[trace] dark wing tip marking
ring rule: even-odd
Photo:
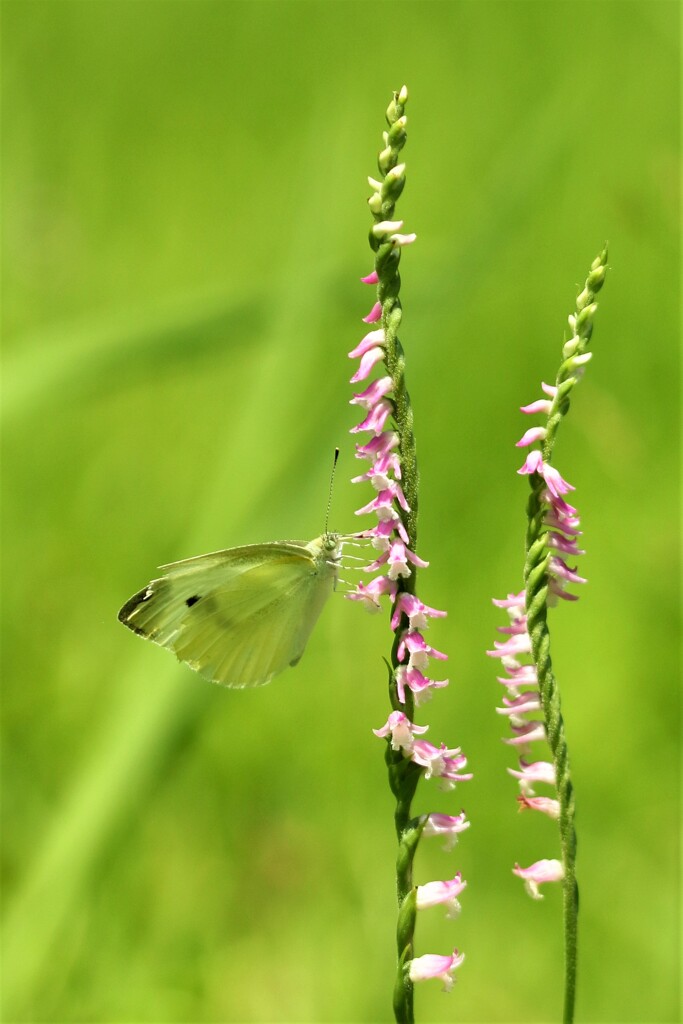
[[[117,616],[118,620],[138,635],[147,636],[146,632],[138,627],[131,621],[131,617],[137,608],[151,596],[151,591],[149,587],[145,588],[131,597],[122,607],[119,611]]]

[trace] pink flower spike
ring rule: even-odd
[[[547,433],[546,429],[542,427],[534,427],[526,431],[520,440],[516,443],[516,447],[526,447],[545,438]]]
[[[543,413],[547,415],[550,413],[552,406],[552,402],[549,400],[540,399],[520,408],[521,413],[530,414]]]
[[[558,390],[556,386],[549,385],[545,383],[541,383],[541,387],[544,393],[552,398],[556,396]]]
[[[537,472],[542,473],[544,466],[541,452],[537,450],[533,450],[528,454],[523,466],[516,472],[520,475],[530,475]]]
[[[411,629],[425,629],[428,625],[427,618],[438,618],[445,617],[448,613],[427,606],[415,596],[406,592],[402,592],[397,600],[390,624],[395,631],[399,624],[402,612],[408,617]]]
[[[352,383],[356,383],[367,378],[373,370],[374,366],[384,358],[384,350],[379,347],[374,347],[365,352],[361,359],[359,368],[349,381]]]
[[[362,283],[369,284],[377,284],[379,279],[378,278],[377,270],[373,270],[370,274],[360,279]]]
[[[361,423],[350,429],[349,433],[357,433],[365,431],[371,431],[378,435],[382,433],[385,423],[394,410],[393,403],[387,399],[382,399],[370,410],[365,418]]]
[[[525,889],[532,898],[537,899],[543,898],[539,891],[539,886],[544,883],[561,881],[564,877],[564,868],[560,861],[554,859],[550,860],[541,860],[526,868],[521,868],[517,863],[512,872],[525,882]]]
[[[436,813],[428,814],[422,833],[423,837],[442,836],[447,838],[443,848],[446,852],[451,850],[457,842],[459,833],[470,827],[470,823],[466,818],[464,810],[460,815],[454,816]]]
[[[461,909],[457,898],[465,888],[467,883],[463,881],[459,871],[451,881],[435,881],[416,886],[416,906],[419,911],[433,906],[444,904],[447,908],[446,917],[452,919],[458,915]]]
[[[444,991],[450,992],[455,980],[454,975],[455,971],[464,962],[464,954],[459,954],[457,949],[454,949],[453,954],[449,956],[434,954],[425,954],[410,961],[408,967],[409,980],[414,983],[434,978],[440,979],[443,983]]]
[[[368,351],[376,346],[384,345],[385,341],[384,329],[377,329],[366,334],[358,345],[352,351],[348,353],[349,358],[360,358]]]
[[[374,323],[381,319],[382,312],[382,308],[381,304],[378,300],[373,306],[371,310],[367,316],[363,318],[364,322],[369,324]]]
[[[545,814],[553,820],[558,820],[560,813],[560,804],[558,800],[547,797],[542,797],[528,796],[523,793],[517,798],[520,805],[520,810],[528,809],[535,810]]]
[[[409,756],[412,751],[415,734],[423,734],[428,730],[428,726],[418,726],[411,722],[403,712],[393,711],[389,716],[385,725],[378,730],[373,729],[374,734],[379,738],[387,738],[391,735],[391,743],[392,749],[397,751],[401,749]]]
[[[367,409],[371,409],[378,401],[386,396],[393,389],[393,382],[391,377],[387,376],[373,381],[365,390],[355,395],[348,403],[354,405],[359,405]]]

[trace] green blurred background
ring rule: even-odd
[[[370,489],[354,488],[348,351],[360,338],[371,292],[357,281],[370,267],[366,197],[391,89],[409,84],[408,184],[399,211],[419,240],[403,257],[404,330],[422,473],[420,552],[432,562],[420,583],[423,599],[450,612],[430,638],[449,653],[452,686],[423,711],[433,741],[462,745],[477,776],[453,796],[421,783],[414,810],[467,811],[473,825],[451,855],[425,841],[416,860],[418,882],[463,872],[469,883],[455,924],[435,910],[420,915],[417,952],[467,952],[452,996],[431,982],[416,993],[419,1021],[534,1022],[558,1020],[561,1002],[560,892],[532,904],[509,868],[558,853],[555,825],[517,814],[493,663],[484,655],[502,618],[489,601],[520,585],[526,492],[513,443],[527,425],[517,411],[554,374],[573,298],[606,237],[612,259],[594,334],[594,358],[557,444],[557,465],[576,486],[585,532],[587,586],[577,606],[559,608],[552,621],[577,793],[581,897],[579,1019],[598,1023],[678,1020],[678,663],[677,658],[678,4],[666,2],[401,3],[3,2],[4,15],[4,871],[5,881],[4,1020],[14,1022],[373,1022],[389,1020],[394,964],[393,829],[382,747],[371,732],[388,714],[383,659],[391,646],[386,622],[337,597],[327,607],[301,665],[265,689],[238,693],[211,686],[117,624],[116,610],[162,563],[219,547],[321,533],[332,448],[342,445],[331,526],[348,532]]]

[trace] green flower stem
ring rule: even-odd
[[[550,650],[550,633],[547,621],[548,573],[550,555],[546,542],[548,529],[544,521],[550,507],[543,497],[546,487],[543,477],[535,473],[530,476],[531,493],[529,498],[525,570],[527,628],[531,639],[533,661],[536,668],[547,735],[555,766],[558,797],[560,805],[559,827],[564,870],[563,891],[563,907],[565,942],[565,988],[564,1023],[569,1024],[574,1020],[577,956],[578,893],[575,865],[577,841],[574,820],[574,795],[558,685],[552,669]],[[569,409],[569,395],[580,377],[592,331],[597,304],[594,300],[604,281],[608,251],[606,246],[593,263],[584,289],[578,297],[573,321],[574,335],[564,346],[562,362],[556,380],[557,391],[549,413],[542,453],[544,463],[550,463],[559,424]]]
[[[385,364],[393,383],[394,422],[398,434],[403,490],[410,511],[398,510],[410,541],[409,548],[415,552],[417,538],[418,476],[412,409],[405,381],[405,357],[398,335],[402,317],[399,268],[401,249],[392,239],[390,232],[377,234],[373,229],[370,233],[370,244],[375,254],[375,267],[378,277],[377,294],[381,307],[381,325],[384,332]],[[393,1001],[396,1020],[404,1024],[414,1021],[412,981],[408,978],[407,965],[414,955],[414,935],[416,919],[415,892],[413,881],[413,858],[422,830],[411,821],[411,804],[422,770],[387,743],[386,761],[391,789],[396,799],[395,825],[398,842],[396,882],[399,913],[397,929],[398,966]],[[396,203],[405,185],[404,165],[399,164],[399,156],[407,137],[404,110],[407,99],[406,86],[395,93],[386,113],[388,129],[384,134],[384,147],[377,160],[382,180],[375,182],[376,191],[368,202],[376,225],[393,220]],[[406,691],[404,704],[399,703],[395,673],[398,666],[398,647],[406,622],[404,615],[395,632],[389,669],[389,690],[392,709],[402,711],[412,720],[415,701],[410,690]],[[409,577],[398,579],[398,592],[415,593],[416,566]]]

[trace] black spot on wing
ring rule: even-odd
[[[188,608],[193,606],[195,604],[200,600],[200,595],[195,595],[186,599],[185,603]]]

